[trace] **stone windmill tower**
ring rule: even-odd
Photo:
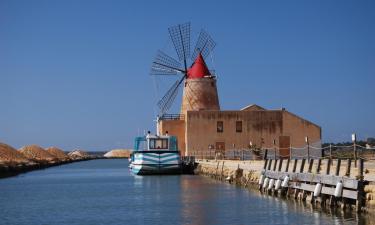
[[[181,107],[181,114],[186,114],[187,111],[192,110],[220,110],[217,88],[216,83],[216,76],[212,75],[208,69],[203,57],[200,52],[197,57],[192,66],[188,69],[187,78],[184,83],[183,96]]]
[[[183,83],[183,94],[180,114],[186,115],[188,110],[220,110],[216,81],[216,77],[208,68],[206,64],[205,59],[212,51],[216,45],[212,38],[203,30],[201,31],[190,59],[190,23],[184,23],[169,28],[169,33],[178,57],[178,61],[159,50],[157,55],[152,64],[151,73],[153,75],[175,75],[182,74],[183,76],[173,84],[170,88],[158,103],[160,110],[159,115],[161,118],[166,115],[178,93],[179,88]],[[188,61],[192,62],[190,67],[188,67]]]

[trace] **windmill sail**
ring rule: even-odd
[[[169,33],[175,48],[177,54],[180,61],[182,62],[183,61],[186,65],[186,59],[189,58],[190,54],[190,23],[188,22],[189,23],[180,24],[169,28]]]
[[[183,74],[180,80],[176,81],[168,90],[164,96],[158,101],[157,105],[160,109],[159,115],[164,115],[171,107],[178,93],[181,83],[186,79],[193,79],[202,78],[207,75],[213,75],[213,73],[209,71],[203,59],[209,55],[214,48],[216,44],[210,36],[210,35],[203,30],[201,30],[194,52],[192,56],[192,61],[195,62],[189,69],[187,63],[190,57],[190,23],[180,24],[169,28],[168,31],[178,57],[178,61],[170,56],[159,50],[152,64],[151,71],[151,75],[175,75],[179,73]]]
[[[182,72],[181,67],[181,63],[176,60],[160,50],[159,50],[152,64],[150,74],[155,75],[175,75],[179,72]]]
[[[206,31],[202,29],[199,35],[194,51],[191,58],[193,62],[197,57],[200,52],[204,58],[206,58],[212,51],[216,45],[215,41],[211,38],[211,37]]]
[[[160,114],[162,115],[169,110],[176,97],[178,93],[179,87],[185,78],[185,76],[184,75],[181,79],[175,82],[163,97],[157,104],[160,110]]]

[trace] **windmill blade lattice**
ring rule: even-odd
[[[186,64],[186,60],[190,55],[190,23],[188,22],[189,23],[180,24],[169,28],[168,30],[173,43],[180,61],[184,61]]]
[[[152,64],[150,74],[155,75],[175,75],[179,72],[182,72],[181,67],[181,63],[176,60],[160,50],[159,50]]]
[[[190,32],[191,34],[190,26],[190,22],[181,24],[168,28],[169,35],[171,39],[178,57],[178,60],[175,59],[163,52],[159,50],[153,62],[152,61],[151,74],[154,75],[175,75],[182,72],[183,76],[171,86],[163,97],[158,101],[157,105],[160,110],[159,115],[163,115],[169,110],[173,103],[178,93],[181,84],[184,80],[189,78],[187,62],[190,57]],[[192,56],[193,63],[197,57],[200,52],[205,59],[209,55],[214,48],[216,44],[207,32],[201,30],[194,52]],[[192,67],[188,68],[191,69]]]
[[[191,58],[193,62],[195,60],[199,53],[201,53],[204,59],[205,58],[212,52],[212,51],[216,45],[215,41],[211,38],[211,37],[206,31],[202,29],[199,35],[194,51]]]
[[[162,115],[169,110],[169,109],[172,105],[174,100],[176,97],[178,93],[179,87],[184,79],[185,79],[185,77],[184,75],[181,79],[175,82],[163,97],[157,104],[160,110],[161,114]]]

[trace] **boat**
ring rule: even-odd
[[[130,163],[129,167],[132,172],[137,175],[148,175],[177,174],[181,174],[182,170],[180,153],[178,149],[177,141],[177,137],[173,136],[165,135],[151,135],[149,132],[147,135],[135,138],[135,142],[134,149],[130,157]]]

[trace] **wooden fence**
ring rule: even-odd
[[[316,203],[334,205],[342,205],[343,207],[355,205],[358,212],[364,206],[365,202],[364,186],[366,183],[363,179],[364,163],[364,159],[358,159],[357,163],[350,159],[331,159],[326,159],[265,159],[262,174],[260,178],[259,185],[260,190],[266,193],[277,194],[284,196],[291,196],[305,201],[308,197],[312,203]],[[359,164],[355,174],[353,174],[353,166]],[[284,185],[279,185],[283,182]]]

